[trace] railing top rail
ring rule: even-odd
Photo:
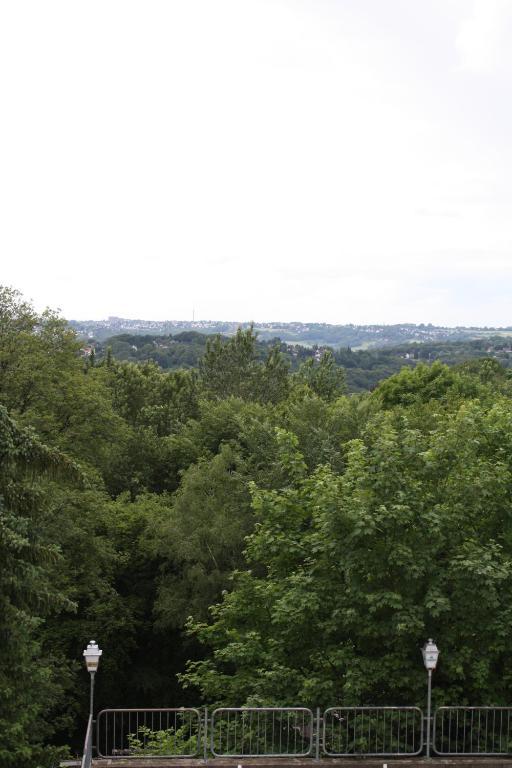
[[[240,707],[220,707],[213,710],[214,714],[220,711],[234,711],[238,712],[243,711],[282,711],[305,712],[312,713],[312,709],[305,707],[253,707],[244,706]]]
[[[437,707],[436,712],[443,710],[472,710],[476,711],[481,710],[492,710],[505,711],[512,710],[512,705],[508,706],[490,706],[486,705],[478,706],[452,705],[446,705]]]
[[[350,711],[372,711],[376,710],[383,711],[381,710],[402,711],[413,711],[422,712],[422,708],[415,706],[384,706],[376,705],[374,706],[336,706],[330,707],[325,710],[325,713],[335,710]]]
[[[188,707],[164,708],[159,708],[144,707],[140,708],[105,708],[98,713],[98,717],[105,713],[110,713],[114,712],[117,713],[148,712],[195,712],[200,714],[200,710],[198,708]]]

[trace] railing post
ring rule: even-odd
[[[205,707],[204,722],[203,748],[203,756],[205,764],[208,762],[208,707]]]
[[[316,733],[315,756],[315,760],[319,762],[320,752],[320,709],[318,706],[316,709]]]
[[[427,704],[427,711],[426,734],[426,757],[430,759],[430,748],[431,726],[431,688],[432,670],[428,668],[428,681]]]

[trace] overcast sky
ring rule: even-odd
[[[310,321],[337,323],[424,322],[443,324],[512,325],[512,0],[153,0],[51,1],[4,0],[0,6],[0,283],[17,287],[39,307],[60,308],[67,318],[98,319],[111,315],[167,319],[203,319]]]

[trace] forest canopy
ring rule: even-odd
[[[434,692],[436,703],[506,704],[512,693],[512,674],[506,662],[512,639],[512,385],[508,370],[497,360],[482,356],[450,367],[439,361],[407,366],[368,392],[347,394],[347,371],[336,351],[324,350],[293,365],[277,342],[261,347],[252,328],[202,342],[196,365],[164,369],[153,360],[119,360],[112,354],[83,357],[83,343],[56,312],[37,313],[14,289],[0,288],[0,764],[13,767],[42,765],[82,747],[88,703],[87,680],[80,655],[89,638],[96,638],[104,651],[97,683],[97,706],[282,705],[423,704],[424,676],[418,648],[432,635],[443,650]]]

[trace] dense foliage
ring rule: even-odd
[[[343,369],[348,392],[356,393],[374,389],[381,381],[400,371],[404,367],[413,367],[422,362],[430,363],[439,361],[451,366],[475,359],[488,358],[496,360],[506,368],[512,367],[512,347],[509,337],[496,335],[478,339],[412,342],[389,346],[354,349],[349,346],[335,348],[324,345],[305,346],[297,343],[292,344],[276,339],[265,340],[258,337],[254,349],[257,359],[261,361],[267,357],[269,350],[278,348],[282,360],[287,363],[291,371],[295,372],[306,362],[312,365],[320,359],[324,353],[331,352],[336,365]],[[165,370],[174,370],[182,368],[197,368],[201,365],[208,343],[212,344],[212,337],[194,330],[166,336],[124,334],[101,341],[93,340],[82,349],[87,352],[94,352],[96,359],[101,360],[109,356],[121,361],[138,362],[155,362]],[[214,343],[228,342],[228,337],[219,336]]]
[[[418,647],[432,634],[443,651],[434,689],[438,702],[500,704],[510,700],[512,679],[505,660],[512,640],[512,391],[508,371],[495,359],[481,358],[451,368],[439,362],[406,367],[368,393],[347,395],[343,355],[326,350],[293,362],[279,344],[260,345],[251,327],[227,338],[189,339],[203,350],[193,366],[165,370],[154,361],[119,361],[113,353],[83,358],[75,333],[53,311],[38,314],[13,290],[2,288],[0,298],[0,763],[15,768],[49,763],[58,745],[79,751],[83,740],[88,681],[80,655],[89,638],[97,639],[104,651],[97,683],[97,706],[174,706],[203,703],[330,704],[422,702],[424,681]]]

